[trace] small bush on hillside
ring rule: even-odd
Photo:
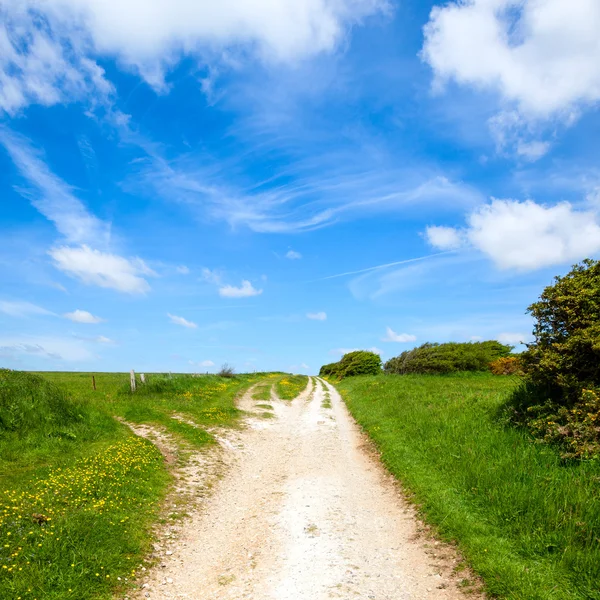
[[[404,352],[400,355],[387,361],[384,366],[384,371],[389,374],[419,374],[436,373],[440,374],[467,371],[488,371],[490,363],[500,358],[508,357],[513,347],[492,340],[480,342],[458,343],[453,342],[440,344],[434,343],[426,343],[416,348]]]
[[[217,374],[218,376],[226,378],[231,378],[235,377],[235,369],[231,366],[226,363],[224,364],[223,364],[220,370]]]
[[[356,351],[345,354],[338,363],[331,363],[322,367],[319,374],[323,377],[329,377],[341,379],[348,377],[362,375],[376,375],[381,373],[381,359],[379,355],[369,351]]]
[[[495,375],[515,375],[522,374],[522,366],[519,357],[516,356],[506,357],[499,358],[491,362],[489,366],[491,372]]]
[[[535,340],[521,356],[526,379],[525,385],[515,393],[509,407],[510,421],[526,427],[538,438],[548,442],[557,442],[562,446],[564,458],[588,458],[600,454],[600,408],[598,398],[600,394],[600,262],[588,259],[577,265],[565,276],[555,278],[555,283],[544,290],[538,301],[527,309],[535,320],[534,332]]]

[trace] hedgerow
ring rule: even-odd
[[[414,349],[405,351],[398,356],[387,361],[384,366],[384,371],[389,374],[440,374],[467,371],[488,371],[491,362],[501,358],[509,357],[512,347],[493,340],[488,341],[463,343],[450,342],[441,344],[435,343],[426,343]]]

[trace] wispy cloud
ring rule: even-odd
[[[307,313],[306,317],[310,320],[324,321],[328,318],[326,313],[321,311],[322,312],[311,313]]]
[[[122,292],[132,294],[144,294],[150,290],[150,286],[144,277],[156,274],[139,258],[128,259],[114,254],[104,253],[91,248],[86,245],[79,247],[72,247],[64,246],[53,248],[48,252],[54,261],[56,268],[88,285],[94,285],[105,288],[110,288]]]
[[[285,257],[291,260],[298,260],[302,258],[302,254],[298,252],[293,250],[289,250],[286,254]]]
[[[78,244],[88,242],[105,245],[110,241],[111,225],[99,219],[90,213],[81,201],[74,195],[74,190],[52,172],[29,140],[0,126],[0,142],[4,147],[28,184],[26,187],[16,187],[17,191],[30,201],[34,207],[56,226],[57,230],[63,235],[68,242]]]
[[[92,360],[95,358],[82,342],[76,340],[53,337],[43,337],[22,335],[14,337],[0,337],[0,355],[13,360],[19,360],[22,356],[33,357],[37,357],[45,359],[75,362],[82,362]]]
[[[52,312],[44,308],[29,302],[23,301],[0,301],[0,312],[1,312],[12,317],[26,317],[38,315],[55,315]]]
[[[423,261],[448,254],[450,252],[441,252],[420,257],[387,263],[353,271],[349,271],[328,276],[314,280],[315,281],[322,281],[337,278],[354,275],[367,273],[380,270],[383,270],[397,266]]]
[[[72,321],[77,323],[88,324],[96,324],[100,323],[105,320],[86,311],[77,309],[77,310],[65,314],[64,317]]]
[[[187,266],[183,265],[176,267],[176,271],[177,273],[182,275],[186,275],[190,274],[190,270]]]
[[[167,315],[172,323],[186,328],[195,329],[197,328],[197,324],[186,319],[180,316],[173,315],[169,313]]]
[[[417,337],[415,335],[404,333],[399,334],[397,333],[389,327],[386,327],[386,335],[382,339],[382,341],[387,342],[407,343],[416,341]]]
[[[223,297],[232,298],[239,298],[256,296],[262,294],[264,290],[255,288],[249,280],[243,280],[240,287],[229,285],[225,285],[219,288],[219,295]]]

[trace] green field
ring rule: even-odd
[[[468,562],[483,579],[487,590],[492,596],[517,600],[541,600],[600,599],[600,462],[563,463],[556,448],[534,443],[524,433],[502,425],[499,410],[517,383],[517,379],[484,374],[448,376],[422,375],[353,377],[336,384],[355,418],[375,442],[387,467],[400,481],[425,518],[446,539],[456,541]]]
[[[129,392],[129,374],[96,374],[96,391],[92,387],[92,375],[83,373],[44,373],[36,376],[0,370],[0,599],[65,599],[110,598],[115,590],[125,591],[135,579],[137,569],[149,549],[151,524],[157,520],[161,503],[171,478],[162,456],[151,443],[136,437],[115,416],[133,423],[150,423],[168,431],[186,448],[203,446],[215,442],[206,428],[237,426],[240,414],[233,401],[239,393],[265,375],[239,375],[234,378],[149,375],[147,385],[139,386],[135,395]]]

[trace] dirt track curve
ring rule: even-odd
[[[221,479],[167,550],[163,546],[161,564],[151,572],[139,597],[159,599],[228,600],[322,600],[327,599],[428,600],[465,598],[451,569],[454,562],[451,551],[418,534],[418,521],[373,453],[365,449],[365,440],[332,385],[312,377],[308,389],[293,402],[273,401],[275,419],[248,417],[248,427],[226,444],[229,466]],[[249,391],[242,399],[239,407],[251,413],[259,410]],[[324,399],[326,388],[330,395],[331,408]]]

